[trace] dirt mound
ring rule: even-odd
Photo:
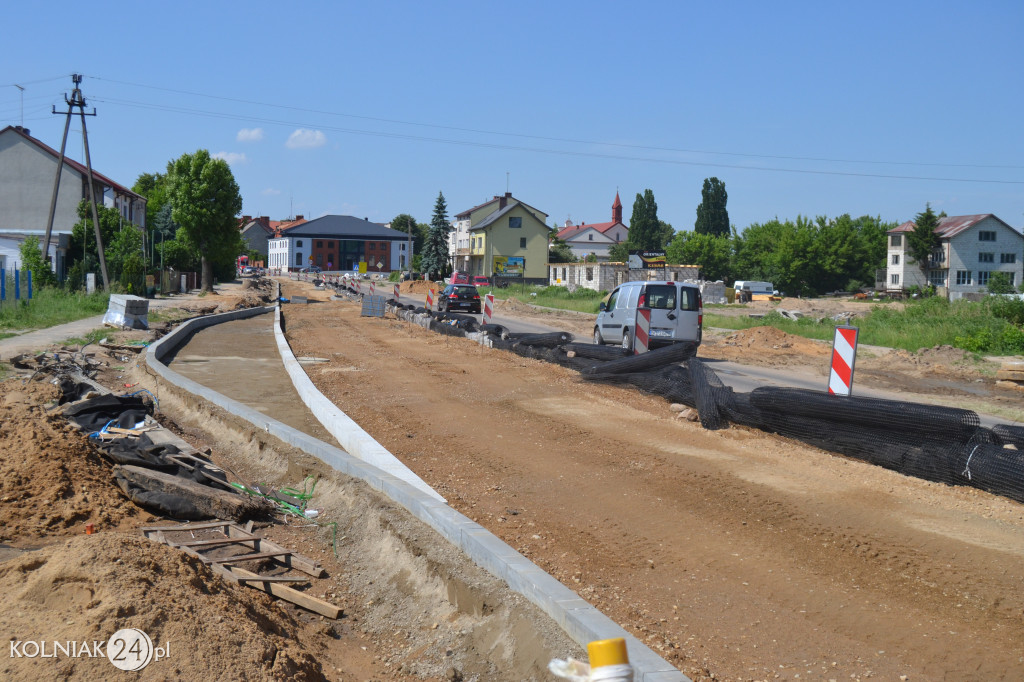
[[[0,627],[13,640],[59,642],[107,641],[120,628],[137,628],[148,634],[155,646],[170,645],[168,658],[148,664],[148,676],[166,679],[324,679],[320,664],[297,640],[299,625],[264,594],[227,584],[198,561],[181,552],[136,536],[104,533],[77,538],[0,563],[0,590],[5,596],[5,608],[0,613]],[[5,679],[112,679],[117,671],[106,658],[68,658],[59,655],[52,659],[10,657],[0,664]]]
[[[828,348],[816,341],[787,333],[776,328],[767,326],[761,326],[738,331],[727,335],[721,341],[721,345],[734,346],[755,349],[769,349],[777,351],[785,351],[789,353],[813,356],[823,356],[828,354]]]
[[[58,389],[50,383],[24,383],[19,378],[0,382],[0,404],[3,408],[3,419],[0,423],[0,449],[4,454],[0,459],[0,542],[29,542],[47,537],[84,533],[84,524],[93,523],[97,529],[116,527],[129,518],[137,519],[144,514],[118,493],[108,467],[99,457],[80,431],[65,421],[59,410],[47,411],[44,404],[58,400]]]
[[[401,293],[407,293],[426,294],[428,290],[432,289],[436,292],[444,288],[445,284],[442,282],[433,282],[422,280],[408,281],[401,283]]]

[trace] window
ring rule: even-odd
[[[562,279],[564,282],[567,278],[567,268],[563,266],[562,271]]]
[[[893,265],[899,265],[900,258],[900,254],[893,254],[891,258],[892,264]]]
[[[1012,264],[1016,262],[1016,253],[1001,253],[1000,256],[1000,263],[1005,264]]]
[[[593,234],[589,234],[588,237],[589,240],[592,241],[593,241]]]
[[[303,241],[301,240],[297,240],[296,242],[296,246],[297,248],[301,248],[303,245]]]
[[[380,245],[381,250],[386,250],[387,248],[387,243],[385,242],[381,242]]]
[[[958,270],[956,274],[956,284],[962,286],[971,284],[971,271]]]
[[[979,231],[979,241],[993,242],[996,241],[996,231]]]
[[[979,252],[979,263],[994,263],[994,253],[988,252]]]
[[[526,248],[527,244],[527,240],[524,236],[524,238],[520,238],[520,248]]]
[[[1015,280],[1015,272],[1009,272],[1011,273],[1007,273],[1009,277],[1009,283],[1012,287],[1016,285]]]
[[[945,263],[946,256],[945,254],[945,250],[940,248],[934,251],[930,254],[929,261],[932,264],[938,264]]]
[[[989,281],[991,273],[990,271],[978,271],[978,285],[987,285]]]
[[[509,228],[522,228],[522,217],[509,217]]]
[[[302,264],[302,254],[298,253],[296,253],[295,264],[297,266],[301,266]]]
[[[375,250],[376,243],[370,242],[369,245],[369,250],[371,251]]]
[[[895,285],[899,285],[900,275],[898,274],[892,274],[891,277],[891,284]]]
[[[890,240],[890,245],[893,247],[902,247],[902,236],[897,234],[898,235],[891,235]]]
[[[318,248],[322,248],[323,246],[323,242],[322,240],[318,240],[316,243],[316,247]]]
[[[944,270],[930,270],[928,277],[928,283],[933,286],[938,287],[946,286],[946,274]]]
[[[676,287],[673,283],[669,285],[650,285],[646,287],[646,304],[648,308],[657,309],[674,310],[676,307]]]
[[[593,279],[593,268],[591,267],[587,267],[586,270],[586,277],[587,281],[592,281]]]

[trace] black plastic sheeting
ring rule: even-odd
[[[512,334],[499,325],[483,325],[478,330],[487,333],[491,347],[578,370],[586,380],[633,386],[647,393],[696,408],[702,427],[719,430],[730,423],[763,430],[838,454],[866,461],[904,474],[951,485],[968,485],[1024,503],[1024,427],[1004,424],[989,429],[981,426],[978,415],[970,410],[891,400],[836,395],[803,389],[764,387],[738,394],[724,384],[710,366],[696,357],[697,344],[675,344],[638,355],[623,357],[620,348],[574,342],[571,333]],[[452,335],[465,335],[465,330],[433,321],[429,328]],[[415,313],[428,313],[424,308],[416,308]]]
[[[155,444],[146,433],[131,437],[119,437],[108,440],[90,439],[105,456],[115,464],[137,466],[189,479],[197,483],[210,486],[216,485],[200,472],[200,461],[190,469],[169,458],[181,452],[172,444]],[[68,405],[63,412],[67,418],[85,432],[92,434],[110,426],[131,429],[153,412],[153,404],[143,396],[121,396],[105,394]],[[153,512],[176,519],[191,520],[208,517],[185,498],[164,492],[147,490],[136,483],[114,474],[118,485],[133,502]],[[204,467],[206,473],[227,482],[226,474],[216,467]]]

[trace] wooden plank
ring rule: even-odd
[[[210,539],[204,540],[195,540],[181,543],[173,542],[168,543],[176,547],[209,547],[228,544],[238,544],[250,542],[259,542],[260,538],[251,536],[250,537]]]
[[[197,483],[188,479],[157,471],[129,465],[130,466],[115,466],[113,470],[115,477],[137,485],[146,490],[166,493],[183,497],[205,515],[215,518],[239,519],[269,504],[262,500]],[[122,490],[127,488],[122,484]]]
[[[272,576],[258,575],[252,578],[236,576],[237,582],[249,584],[253,582],[274,583],[309,583],[309,578],[306,576]]]
[[[286,586],[273,583],[249,582],[248,586],[265,591],[272,595],[329,618],[337,619],[342,611],[340,607],[310,596]],[[233,566],[229,572],[233,574],[233,579],[237,582],[239,578],[259,578],[257,574]]]
[[[254,560],[266,558],[272,558],[291,553],[285,549],[284,551],[276,551],[262,552],[216,558],[207,558],[207,562],[212,563],[231,563]]]
[[[149,526],[141,528],[142,532],[171,531],[188,531],[215,528],[222,528],[231,525],[231,521],[214,521],[189,524],[183,524],[172,526]]]
[[[326,572],[318,562],[288,549],[265,538],[260,538],[260,551],[282,551],[282,556],[273,559],[276,563],[299,570],[314,577],[326,577]],[[233,525],[228,527],[228,536],[233,537],[244,537],[245,531],[237,526]]]

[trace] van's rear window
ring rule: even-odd
[[[676,310],[676,287],[673,285],[649,285],[646,289],[646,306],[653,309],[659,309]]]
[[[687,311],[699,311],[698,297],[699,295],[699,289],[684,286],[680,288],[680,294],[681,298],[680,303],[680,310]]]

